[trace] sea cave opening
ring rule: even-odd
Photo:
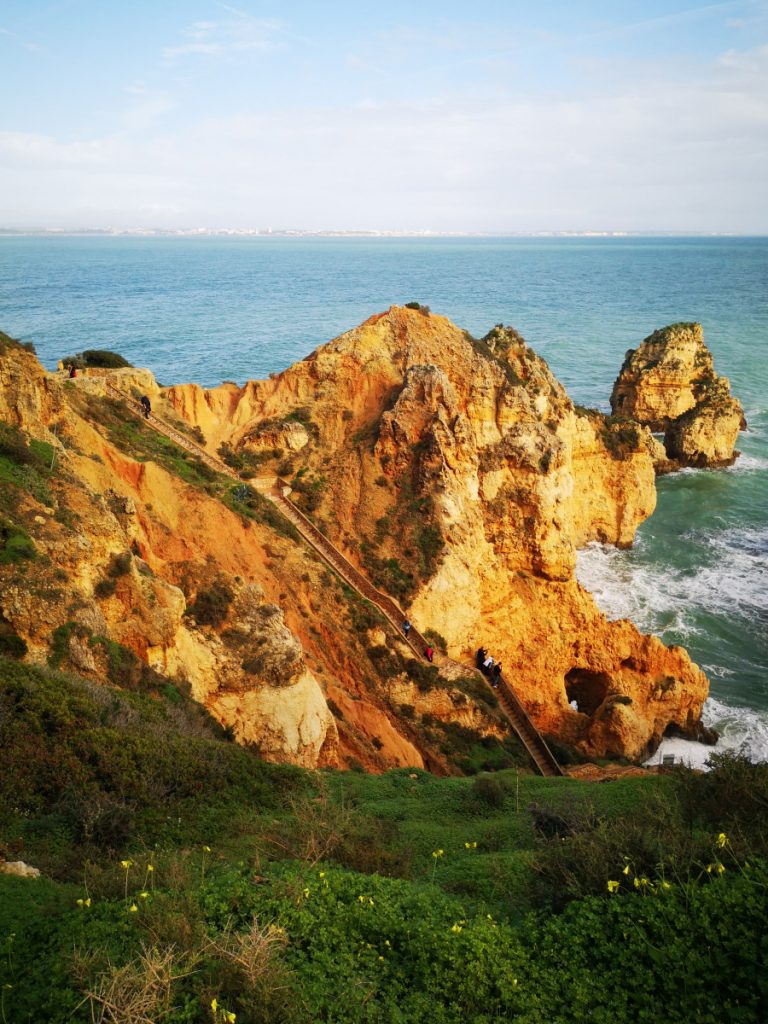
[[[568,701],[576,704],[576,710],[587,715],[593,715],[609,693],[612,685],[611,677],[607,673],[578,668],[573,668],[565,675],[565,688]]]

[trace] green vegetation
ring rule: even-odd
[[[0,516],[0,565],[6,565],[35,559],[37,555],[36,549],[33,541],[22,527],[16,525]]]
[[[224,581],[215,581],[207,588],[198,590],[194,601],[187,609],[189,615],[200,625],[219,626],[225,619],[234,596],[232,591]]]
[[[406,606],[416,591],[419,578],[425,581],[431,578],[439,566],[445,543],[439,528],[434,520],[435,516],[433,499],[429,496],[414,497],[412,481],[405,475],[398,480],[398,502],[388,513],[377,520],[373,536],[363,541],[360,550],[364,568],[375,586],[389,593]],[[412,470],[413,475],[417,472],[421,451],[417,451]],[[395,539],[397,555],[390,553],[392,546],[388,538]]]
[[[12,338],[4,332],[0,331],[0,355],[5,355],[7,351],[14,348],[25,351],[34,355],[36,351],[33,342],[21,342]]]
[[[220,445],[217,451],[219,456],[229,467],[233,469],[244,479],[256,476],[263,465],[272,460],[281,458],[283,454],[282,449],[278,448],[255,451],[244,449],[236,451],[226,442]]]
[[[469,778],[437,778],[419,769],[400,769],[381,776],[271,766],[229,741],[221,728],[177,689],[174,697],[116,690],[0,657],[0,855],[38,865],[48,877],[36,881],[0,875],[0,980],[5,1018],[15,1024],[105,1021],[104,1005],[117,1007],[111,1019],[130,1021],[141,1005],[146,1019],[182,1024],[217,1021],[346,1024],[515,1021],[525,1024],[557,1022],[755,1024],[765,1019],[768,991],[764,934],[768,843],[768,766],[721,754],[706,776],[685,770],[599,786],[508,770]]]
[[[641,438],[641,427],[633,420],[618,416],[605,416],[600,433],[601,438],[612,458],[620,460],[625,459],[638,450]]]
[[[50,506],[53,501],[49,486],[54,460],[54,449],[50,444],[34,439],[28,439],[23,432],[13,425],[0,421],[0,485],[9,485],[29,494],[42,505]]]
[[[0,656],[7,656],[12,658],[21,659],[27,654],[27,643],[13,629],[0,612]]]
[[[68,368],[74,365],[77,369],[92,368],[102,368],[109,369],[132,368],[133,364],[117,353],[107,350],[86,350],[73,356],[65,357],[62,361],[62,365]]]
[[[154,461],[189,484],[203,490],[246,519],[254,520],[293,540],[299,540],[298,532],[265,497],[246,484],[233,484],[230,478],[216,472],[194,454],[187,451],[137,418],[128,413],[120,401],[79,394],[75,397],[84,404],[84,414],[105,427],[112,442],[123,451],[140,461]]]

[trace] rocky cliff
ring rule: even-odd
[[[610,397],[613,414],[647,425],[652,431],[665,432],[666,457],[672,465],[663,465],[664,470],[680,466],[715,467],[731,464],[738,455],[734,450],[738,432],[746,427],[742,407],[731,394],[728,379],[716,375],[711,354],[705,344],[701,325],[697,323],[678,323],[657,331],[644,340],[637,349],[628,351]]]
[[[254,488],[225,478],[136,419],[96,375],[73,381],[44,372],[33,356],[6,339],[0,347],[0,402],[5,470],[0,529],[0,638],[31,659],[61,665],[115,685],[148,686],[159,698],[186,688],[243,742],[257,743],[264,756],[306,765],[359,763],[373,771],[401,763],[447,771],[513,755],[505,724],[486,685],[471,674],[473,650],[482,643],[494,653],[539,727],[588,753],[643,757],[670,727],[696,736],[708,681],[683,651],[642,635],[628,622],[608,623],[574,578],[575,548],[593,539],[626,546],[655,505],[654,441],[647,428],[576,408],[546,365],[513,329],[498,327],[479,340],[426,310],[393,308],[339,337],[272,379],[210,390],[184,385],[162,391],[142,371],[117,371],[110,379],[127,393],[144,391],[167,422],[222,454],[244,479],[285,477],[293,499],[346,556],[404,607],[421,630],[433,629],[454,660],[469,667],[443,675],[416,660],[379,615],[333,574]]]
[[[455,660],[470,662],[473,649],[482,643],[497,655],[537,724],[589,752],[640,756],[652,749],[669,726],[695,735],[708,681],[680,648],[669,649],[625,623],[608,623],[574,578],[575,548],[593,539],[626,546],[655,505],[654,456],[657,447],[647,428],[576,409],[545,364],[513,330],[498,327],[482,340],[472,338],[441,316],[395,307],[325,345],[273,379],[205,392],[195,387],[171,388],[164,396],[177,415],[202,431],[213,450],[223,444],[256,474],[281,473],[293,486],[293,497],[337,546],[381,587],[403,603],[419,627],[438,630]]]

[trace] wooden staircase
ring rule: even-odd
[[[108,393],[123,402],[130,411],[182,448],[190,452],[213,470],[240,483],[249,483],[275,505],[286,519],[294,525],[303,539],[350,587],[380,610],[400,639],[407,644],[418,658],[424,657],[428,642],[413,625],[406,638],[402,628],[406,616],[394,600],[374,587],[366,577],[348,560],[289,498],[290,484],[278,477],[258,478],[244,482],[230,467],[153,413],[146,417],[142,405],[107,381]],[[501,675],[494,690],[500,705],[512,728],[522,742],[540,773],[545,776],[562,776],[563,772],[544,739],[530,719],[509,681]],[[452,675],[465,675],[477,672],[435,651],[434,662],[438,667],[450,668]]]

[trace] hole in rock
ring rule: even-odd
[[[575,701],[579,712],[589,715],[594,714],[605,698],[612,686],[611,677],[606,673],[590,671],[586,669],[574,668],[565,675],[565,686],[568,703]]]

